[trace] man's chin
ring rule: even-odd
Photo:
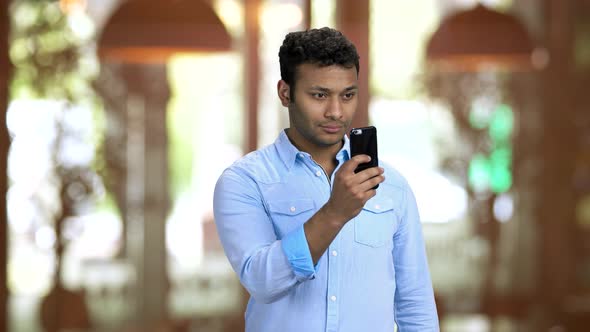
[[[343,139],[343,134],[339,135],[330,135],[333,136],[333,137],[320,140],[318,143],[322,146],[329,147],[342,143]]]

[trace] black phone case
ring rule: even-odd
[[[371,156],[371,162],[361,164],[355,169],[355,173],[357,173],[368,168],[378,166],[377,132],[375,126],[367,126],[369,127],[355,128],[351,129],[350,134],[350,142],[351,156],[353,157],[359,154],[365,154]],[[380,185],[378,185],[373,188],[375,189]]]

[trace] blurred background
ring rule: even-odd
[[[380,158],[398,168],[410,182],[418,200],[442,331],[590,331],[590,0],[99,0],[0,0],[0,107],[6,120],[0,140],[0,188],[6,195],[0,204],[0,331],[26,332],[49,331],[244,331],[243,314],[248,297],[227,262],[216,233],[212,212],[212,191],[219,173],[233,161],[253,149],[272,143],[281,129],[288,126],[287,113],[276,98],[276,83],[280,77],[277,53],[286,32],[327,25],[343,31],[356,45],[361,56],[360,107],[353,125],[375,124],[379,131]]]

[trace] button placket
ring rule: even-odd
[[[339,304],[340,274],[339,272],[340,268],[339,258],[337,257],[339,254],[339,243],[341,240],[339,234],[327,251],[328,267],[328,278],[327,301],[327,331],[338,331],[339,311]]]

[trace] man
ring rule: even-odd
[[[418,213],[413,194],[404,178],[392,168],[373,167],[358,173],[353,172],[358,165],[370,161],[366,154],[350,158],[349,141],[346,135],[358,103],[358,86],[359,58],[354,45],[335,29],[324,28],[287,34],[279,53],[282,80],[277,84],[278,97],[289,113],[290,127],[281,132],[275,143],[245,156],[224,171],[217,183],[214,198],[214,213],[219,235],[230,263],[251,296],[245,316],[247,332],[308,332],[323,331],[358,332],[392,332],[396,321],[400,331],[438,331],[438,322]]]

